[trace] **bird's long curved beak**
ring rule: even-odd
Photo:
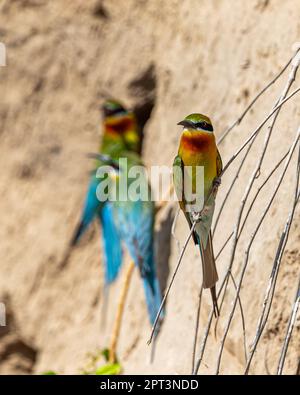
[[[185,126],[183,127],[189,128],[193,127],[193,123],[187,120],[183,120],[178,123],[176,124],[178,125]]]

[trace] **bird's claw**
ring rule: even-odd
[[[192,218],[194,223],[195,222],[197,223],[201,221],[202,219],[201,213],[192,213]]]
[[[221,184],[221,178],[219,177],[215,177],[213,181],[213,187],[218,188]]]

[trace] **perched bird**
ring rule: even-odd
[[[95,168],[92,172],[80,222],[76,228],[71,241],[71,247],[77,244],[80,238],[93,220],[97,218],[101,225],[104,251],[105,282],[107,285],[114,281],[118,274],[122,260],[122,250],[120,236],[116,228],[112,215],[112,209],[111,205],[107,204],[104,199],[100,201],[97,196],[96,192],[100,182],[96,172],[99,167],[107,164],[103,159],[105,155],[115,160],[121,158],[124,151],[128,151],[139,152],[141,148],[141,137],[136,120],[135,114],[131,111],[127,110],[121,103],[113,99],[105,100],[102,108],[103,118],[103,135],[100,147],[100,157],[96,160]]]
[[[199,245],[202,261],[203,279],[203,288],[210,288],[215,316],[219,315],[217,302],[215,285],[218,280],[218,276],[215,261],[213,250],[211,230],[210,231],[215,204],[215,200],[217,189],[220,184],[220,176],[222,172],[222,161],[219,152],[217,148],[212,124],[210,120],[207,116],[200,114],[191,114],[177,124],[183,126],[183,130],[180,141],[178,153],[174,160],[173,169],[174,186],[179,202],[180,207],[184,213],[188,223],[191,228],[194,221],[197,221],[193,235],[194,244]],[[195,203],[199,197],[199,183],[203,182],[200,189],[203,193],[201,205]],[[203,179],[199,176],[198,167],[204,168],[204,175]],[[191,192],[186,189],[189,184],[191,187]]]
[[[156,272],[156,266],[154,252],[154,227],[155,207],[154,203],[151,199],[151,191],[148,182],[143,164],[139,155],[131,152],[123,153],[123,159],[127,159],[126,163],[122,162],[114,180],[118,197],[121,192],[126,199],[116,199],[111,202],[114,221],[122,240],[125,244],[128,250],[130,255],[138,269],[144,285],[145,296],[150,322],[153,325],[162,301],[160,287]],[[126,185],[126,190],[121,190]]]

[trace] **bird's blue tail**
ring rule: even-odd
[[[74,234],[71,241],[72,246],[76,245],[80,238],[87,228],[93,219],[98,209],[100,208],[101,204],[98,199],[96,193],[99,181],[94,176],[90,182],[86,197],[85,203],[80,223],[75,230]]]
[[[122,260],[122,251],[121,240],[113,219],[112,207],[110,203],[106,202],[99,212],[99,217],[102,227],[102,233],[104,252],[105,279],[105,283],[108,284],[112,283],[116,278],[119,272],[121,266]]]
[[[143,279],[143,283],[145,292],[147,306],[150,319],[152,326],[154,323],[161,304],[162,299],[161,295],[160,286],[157,278],[155,278],[152,284],[150,284],[148,279]],[[163,309],[160,315],[160,319],[163,319],[164,315],[164,311]]]
[[[151,325],[153,325],[155,321],[158,312],[162,301],[162,297],[159,283],[155,269],[155,265],[152,261],[148,268],[151,269],[142,274],[143,283],[144,287],[146,302]],[[164,310],[162,310],[160,316],[160,322],[164,316]],[[153,262],[153,257],[152,260]]]

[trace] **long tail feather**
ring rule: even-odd
[[[219,317],[220,314],[218,305],[217,300],[216,291],[216,287],[214,286],[211,288],[210,288],[213,304],[214,313],[215,317]]]
[[[107,286],[116,280],[122,263],[122,250],[121,239],[115,224],[111,205],[107,202],[98,213],[98,217],[100,221],[102,228],[102,233],[104,256],[103,256],[105,271],[105,282]]]
[[[94,218],[96,213],[99,209],[100,203],[97,197],[96,193],[99,182],[97,178],[93,176],[90,181],[82,214],[81,221],[77,226],[73,234],[70,244],[72,246],[76,245],[80,238]]]
[[[160,286],[157,278],[151,279],[147,277],[143,279],[143,283],[145,292],[146,302],[150,320],[151,324],[152,325],[153,325],[157,314],[159,310],[162,299],[161,295]],[[161,317],[163,318],[164,313],[162,311]]]
[[[214,313],[216,317],[219,315],[219,310],[217,302],[216,292],[215,285],[218,280],[218,276],[214,257],[212,241],[211,233],[210,231],[207,242],[206,247],[204,247],[200,238],[200,251],[202,259],[203,279],[203,288],[210,288],[213,303]]]

